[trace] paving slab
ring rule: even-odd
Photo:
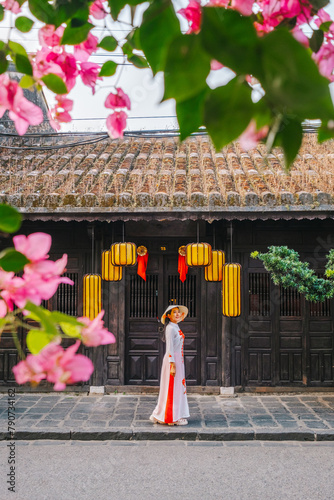
[[[0,394],[0,440],[72,440],[89,441],[125,440],[134,441],[150,440],[221,441],[255,441],[259,440],[272,441],[334,441],[334,394],[316,393],[283,395],[249,394],[230,398],[214,395],[190,394],[188,398],[190,413],[189,426],[170,426],[150,423],[149,417],[157,402],[157,395],[129,395],[111,394],[86,396],[86,394],[46,393],[30,395],[23,393],[16,394],[14,410],[5,393]]]

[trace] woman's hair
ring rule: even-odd
[[[166,328],[170,321],[170,319],[166,314],[165,323],[163,326],[159,327],[160,337],[161,335],[161,340],[164,342],[166,342],[166,337],[165,332],[166,334]]]

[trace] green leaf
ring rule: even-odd
[[[123,8],[127,5],[134,6],[144,3],[144,0],[108,0],[108,3],[110,8],[111,14],[114,20],[117,20],[119,14]]]
[[[57,94],[64,94],[68,93],[67,87],[66,86],[63,80],[59,76],[49,73],[51,74],[46,75],[43,77],[41,79],[49,89],[53,92]]]
[[[197,95],[187,100],[180,102],[176,104],[176,109],[177,117],[180,129],[180,136],[181,142],[192,133],[198,130],[198,129],[203,123],[204,101],[208,91],[210,91],[208,87],[201,92]]]
[[[18,272],[23,270],[24,266],[30,262],[23,254],[17,251],[13,248],[8,248],[0,253],[0,266],[4,271],[11,272]]]
[[[47,24],[55,24],[55,20],[56,14],[52,6],[47,1],[43,0],[29,0],[28,3],[30,12],[39,20]]]
[[[262,46],[262,61],[263,75],[261,83],[266,93],[265,98],[271,108],[284,115],[294,115],[301,119],[317,119],[328,120],[334,118],[334,110],[327,79],[319,74],[319,71],[308,50],[295,40],[291,34],[283,28],[270,33],[260,39]]]
[[[220,150],[223,146],[227,145],[240,136],[242,132],[246,129],[252,117],[255,110],[254,105],[251,100],[251,91],[249,87],[235,78],[226,85],[218,88],[210,92],[207,97],[205,102],[204,117],[204,122],[217,150]]]
[[[309,41],[309,43],[311,50],[315,53],[317,53],[320,49],[324,39],[324,32],[320,29],[318,30],[314,30],[312,36]]]
[[[10,48],[14,55],[15,56],[19,54],[27,58],[28,58],[28,55],[25,49],[22,45],[17,43],[10,40],[8,43],[9,48]]]
[[[234,10],[208,7],[203,9],[202,27],[199,36],[205,49],[210,54],[211,58],[216,60],[240,74],[251,74],[258,77],[261,73],[261,60],[259,56],[259,39],[257,35],[251,18],[242,16]]]
[[[6,204],[0,204],[0,231],[7,233],[13,233],[17,232],[21,225],[22,217],[20,213],[17,209]]]
[[[287,169],[291,166],[296,157],[301,146],[303,134],[302,126],[300,121],[287,116],[283,118],[282,123],[281,129],[277,135],[278,144],[280,144],[284,150],[285,164]]]
[[[324,7],[329,4],[329,0],[309,0],[309,3],[317,10],[318,10]]]
[[[332,25],[333,21],[328,21],[323,23],[322,23],[319,28],[320,29],[324,32],[328,32],[331,25]]]
[[[118,64],[113,61],[106,61],[103,65],[100,71],[99,76],[104,77],[106,77],[114,75],[117,69]]]
[[[3,5],[0,5],[0,23],[4,18],[4,9]]]
[[[19,16],[21,17],[16,18],[15,23],[15,27],[20,31],[24,33],[26,33],[30,31],[34,23],[34,21],[24,16]]]
[[[58,311],[54,311],[50,312],[50,314],[51,319],[55,322],[61,323],[67,323],[76,326],[80,326],[83,324],[78,321],[76,317],[65,314]]]
[[[23,55],[19,54],[17,54],[15,58],[15,64],[18,71],[18,72],[32,76],[33,74],[33,69],[30,61],[29,58]]]
[[[81,329],[77,326],[69,324],[69,323],[68,323],[63,322],[59,323],[61,328],[66,335],[70,337],[79,338],[81,337],[80,332]]]
[[[51,317],[51,313],[40,306],[37,306],[29,301],[25,306],[25,310],[31,311],[32,315],[28,315],[33,319],[40,322],[42,325],[44,330],[50,335],[55,336],[59,334],[57,326]]]
[[[21,78],[20,82],[20,86],[23,88],[31,88],[33,85],[34,87],[35,82],[34,78],[30,77],[32,76],[25,75]]]
[[[148,63],[144,57],[136,55],[137,54],[132,54],[132,55],[127,57],[129,62],[130,62],[136,67],[140,69],[147,68],[149,67]]]
[[[83,42],[87,39],[88,34],[93,27],[94,26],[90,23],[79,20],[75,18],[70,21],[70,22],[65,29],[64,33],[61,40],[61,44],[75,45],[79,44]]]
[[[179,22],[176,16],[174,8],[169,0],[157,0],[150,5],[143,15],[143,21],[139,30],[139,34],[141,46],[150,65],[154,74],[164,69],[168,48],[170,43],[177,35],[181,34]]]
[[[51,312],[50,316],[53,321],[58,323],[65,334],[72,337],[80,338],[80,332],[83,324],[78,321],[75,317],[67,315],[58,311],[53,311],[55,312]]]
[[[195,96],[206,88],[206,78],[210,71],[210,57],[202,50],[200,39],[197,35],[180,35],[174,39],[170,45],[168,50],[165,68],[165,89],[164,100],[174,98],[177,103]]]
[[[54,336],[49,334],[45,331],[36,329],[33,329],[28,332],[26,339],[27,347],[32,354],[35,355],[39,353],[43,348],[51,342],[54,337]]]
[[[116,48],[117,48],[118,44],[117,40],[112,36],[105,36],[97,46],[107,51],[113,52]]]
[[[8,61],[6,57],[6,51],[2,50],[0,52],[0,74],[1,74],[5,73],[8,67]]]
[[[326,125],[324,124],[319,128],[318,133],[318,142],[320,142],[320,143],[334,138],[334,124],[333,122]]]

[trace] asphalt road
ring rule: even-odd
[[[25,500],[164,500],[215,500],[276,500],[280,499],[321,500],[330,500],[334,498],[334,442],[315,443],[285,442],[218,442],[146,441],[128,442],[118,441],[95,442],[63,441],[18,441],[12,449],[4,440],[0,444],[0,500],[14,499]],[[8,491],[7,476],[10,471],[7,458],[14,453],[15,463],[15,492]]]

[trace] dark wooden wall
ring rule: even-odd
[[[182,326],[187,338],[185,356],[189,384],[200,385],[251,386],[333,386],[333,301],[322,306],[313,305],[291,292],[284,294],[268,279],[260,261],[251,259],[249,254],[254,250],[265,251],[268,245],[286,245],[300,252],[302,258],[308,260],[313,268],[321,274],[325,264],[325,256],[334,245],[333,221],[258,221],[232,222],[232,256],[230,222],[200,223],[200,240],[213,244],[215,232],[215,248],[225,250],[227,261],[242,263],[242,314],[240,318],[221,318],[221,283],[206,283],[202,269],[190,272],[196,279],[197,316],[186,321]],[[130,363],[137,365],[133,370],[138,384],[158,385],[164,345],[159,340],[158,323],[154,317],[149,320],[151,326],[150,341],[145,340],[145,319],[132,321],[129,315],[129,284],[137,270],[128,268],[121,283],[102,283],[102,297],[106,324],[116,337],[116,344],[94,348],[84,348],[83,352],[93,359],[96,368],[89,383],[95,385],[121,385],[134,382]],[[67,272],[76,279],[75,297],[62,290],[45,305],[51,309],[60,309],[71,314],[75,303],[77,316],[82,315],[82,279],[85,273],[101,271],[100,254],[114,242],[123,240],[123,223],[95,223],[95,264],[92,263],[91,224],[85,222],[79,223],[53,222],[45,223],[25,221],[21,232],[28,234],[37,231],[49,232],[54,239],[50,255],[53,260],[65,253],[69,256]],[[125,240],[145,245],[150,253],[148,273],[160,277],[158,317],[168,305],[168,285],[165,276],[177,274],[177,250],[179,246],[197,240],[197,226],[195,222],[162,221],[158,222],[129,222],[125,224]],[[0,381],[1,385],[13,383],[12,366],[18,362],[17,355],[9,333],[4,331],[0,344]],[[9,242],[1,240],[2,246],[8,246]],[[25,334],[18,332],[23,342]]]

